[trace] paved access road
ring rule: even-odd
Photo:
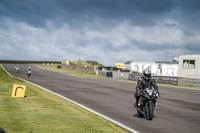
[[[94,79],[80,78],[66,75],[41,69],[33,65],[20,64],[20,69],[19,73],[15,73],[14,66],[15,68],[15,64],[3,64],[3,66],[8,72],[17,77],[19,77],[39,85],[64,96],[94,110],[115,120],[137,131],[147,133],[178,133],[176,132],[185,133],[200,133],[200,90],[195,90],[179,88],[175,87],[159,86],[161,96],[159,97],[158,101],[158,105],[155,110],[154,114],[155,116],[153,120],[149,121],[143,118],[138,118],[136,114],[136,109],[132,106],[135,101],[133,94],[135,90],[136,83],[118,81],[110,79]],[[32,76],[28,78],[25,71],[29,66],[33,67],[32,68]]]

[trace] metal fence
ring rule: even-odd
[[[98,74],[99,75],[107,77],[113,77],[112,71],[100,71],[99,69]]]
[[[187,86],[191,86],[200,87],[200,79],[196,79],[186,78],[179,77],[163,76],[152,76],[156,81],[156,82],[160,83],[164,83],[176,85]],[[135,73],[131,73],[130,75],[129,73],[129,78],[127,79],[132,80],[138,80],[142,75],[143,74]]]
[[[187,78],[183,78],[179,77],[178,80],[178,85],[185,86],[191,86],[200,87],[200,79],[195,79]]]

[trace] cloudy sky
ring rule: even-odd
[[[118,62],[125,62],[131,60],[165,61],[169,61],[170,45],[172,50],[171,54],[172,58],[179,54],[200,54],[200,0],[0,0],[0,59],[25,60],[54,60],[58,61],[64,59],[69,59],[72,61],[80,59],[97,61],[105,65],[112,65]],[[177,54],[177,45],[179,49]]]

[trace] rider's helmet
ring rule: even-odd
[[[145,80],[150,80],[151,76],[151,72],[147,67],[143,72],[143,76]]]
[[[18,67],[18,65],[15,66]]]
[[[31,67],[28,68],[31,69]]]

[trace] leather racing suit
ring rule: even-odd
[[[137,107],[139,102],[140,103],[141,98],[140,100],[141,92],[143,92],[144,88],[149,85],[152,85],[154,88],[158,93],[159,95],[158,86],[156,84],[155,79],[152,77],[149,79],[148,80],[143,77],[140,77],[138,80],[136,88],[135,99],[136,97],[136,105]]]

